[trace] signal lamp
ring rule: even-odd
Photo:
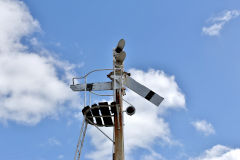
[[[134,106],[129,106],[128,108],[127,106],[126,113],[131,116],[134,114],[135,114],[136,109],[135,108]]]

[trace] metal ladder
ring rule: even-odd
[[[86,119],[84,119],[82,125],[80,132],[79,139],[78,138],[77,148],[75,153],[74,160],[80,160],[81,150],[82,150],[85,137],[87,129],[88,121],[87,123]]]

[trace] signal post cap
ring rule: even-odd
[[[124,39],[120,39],[116,48],[115,49],[116,52],[119,53],[122,51],[125,45],[125,40]]]
[[[124,39],[120,39],[117,46],[118,47],[122,49],[124,48],[125,44],[125,40]]]

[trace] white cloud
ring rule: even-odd
[[[192,122],[192,124],[196,130],[202,132],[203,134],[207,136],[213,134],[215,134],[215,131],[211,123],[208,122],[204,120],[202,120],[198,121]]]
[[[32,125],[37,123],[43,118],[51,116],[57,116],[60,111],[62,110],[65,103],[73,103],[76,97],[76,95],[71,91],[66,83],[72,75],[70,71],[73,66],[65,62],[60,61],[53,57],[51,55],[47,50],[43,48],[35,53],[28,51],[28,46],[21,43],[22,38],[30,37],[32,33],[40,30],[39,22],[32,17],[24,3],[16,0],[0,0],[0,69],[0,121],[4,122],[13,121],[20,123],[28,124]],[[58,74],[59,69],[63,73],[61,78]]]
[[[153,151],[151,151],[151,154],[142,156],[141,159],[142,160],[165,160],[165,158],[163,157],[161,157],[163,156]]]
[[[221,30],[225,23],[216,23],[208,27],[203,27],[202,29],[203,33],[210,36],[214,36],[219,35],[220,30]]]
[[[135,69],[131,69],[130,72],[132,74],[132,78],[145,85],[165,98],[164,102],[158,107],[155,106],[130,90],[127,90],[124,99],[133,104],[136,108],[136,113],[132,116],[124,115],[125,123],[124,129],[125,145],[125,151],[127,158],[125,159],[131,159],[131,152],[135,149],[140,148],[148,150],[150,153],[150,155],[143,155],[143,159],[149,158],[156,159],[163,159],[159,154],[153,154],[154,152],[152,148],[153,145],[160,145],[164,144],[173,145],[179,144],[171,138],[171,132],[168,124],[161,116],[167,109],[172,108],[185,108],[185,98],[183,94],[175,81],[174,76],[170,76],[166,75],[163,71],[150,69],[150,70],[146,72],[139,70]],[[93,159],[101,159],[110,160],[111,158],[112,143],[98,131],[92,127],[88,132],[91,138],[91,143],[95,146],[96,150],[89,154],[88,158]],[[106,133],[111,136],[112,134],[112,128],[103,128]]]
[[[48,144],[52,146],[61,146],[62,145],[60,141],[54,137],[52,137],[48,139]]]
[[[212,23],[211,25],[207,27],[203,27],[202,30],[203,33],[210,36],[216,36],[220,34],[220,32],[225,24],[232,19],[238,17],[240,14],[240,10],[229,10],[224,12],[219,16],[211,18],[210,19],[209,21]]]
[[[188,159],[190,160],[240,160],[240,149],[238,148],[235,149],[231,148],[221,145],[216,145],[214,146],[210,149],[205,151],[201,156],[193,158]]]
[[[0,51],[1,53],[5,52],[14,51],[25,48],[20,42],[20,41],[22,37],[30,34],[37,30],[40,30],[39,22],[32,17],[24,3],[20,1],[14,0],[0,0],[0,36]]]
[[[133,78],[140,83],[145,85],[146,87],[150,88],[157,93],[163,97],[164,97],[164,101],[163,102],[157,110],[159,111],[159,109],[180,108],[184,109],[185,107],[185,99],[184,95],[179,88],[175,80],[175,77],[166,75],[163,71],[151,69],[146,72],[145,72],[141,70],[134,69],[130,69],[131,77]],[[138,99],[144,100],[145,103],[152,106],[153,108],[157,108],[154,105],[147,101],[143,98],[137,95],[131,91],[127,92],[130,94],[134,94],[136,95],[130,95],[136,98],[136,102],[140,100]],[[133,99],[129,99],[127,94],[126,98],[130,101]]]
[[[58,157],[58,159],[63,159],[64,157],[64,155],[60,154]]]

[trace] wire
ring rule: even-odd
[[[125,102],[132,106],[133,106],[131,103],[126,100],[122,98]]]

